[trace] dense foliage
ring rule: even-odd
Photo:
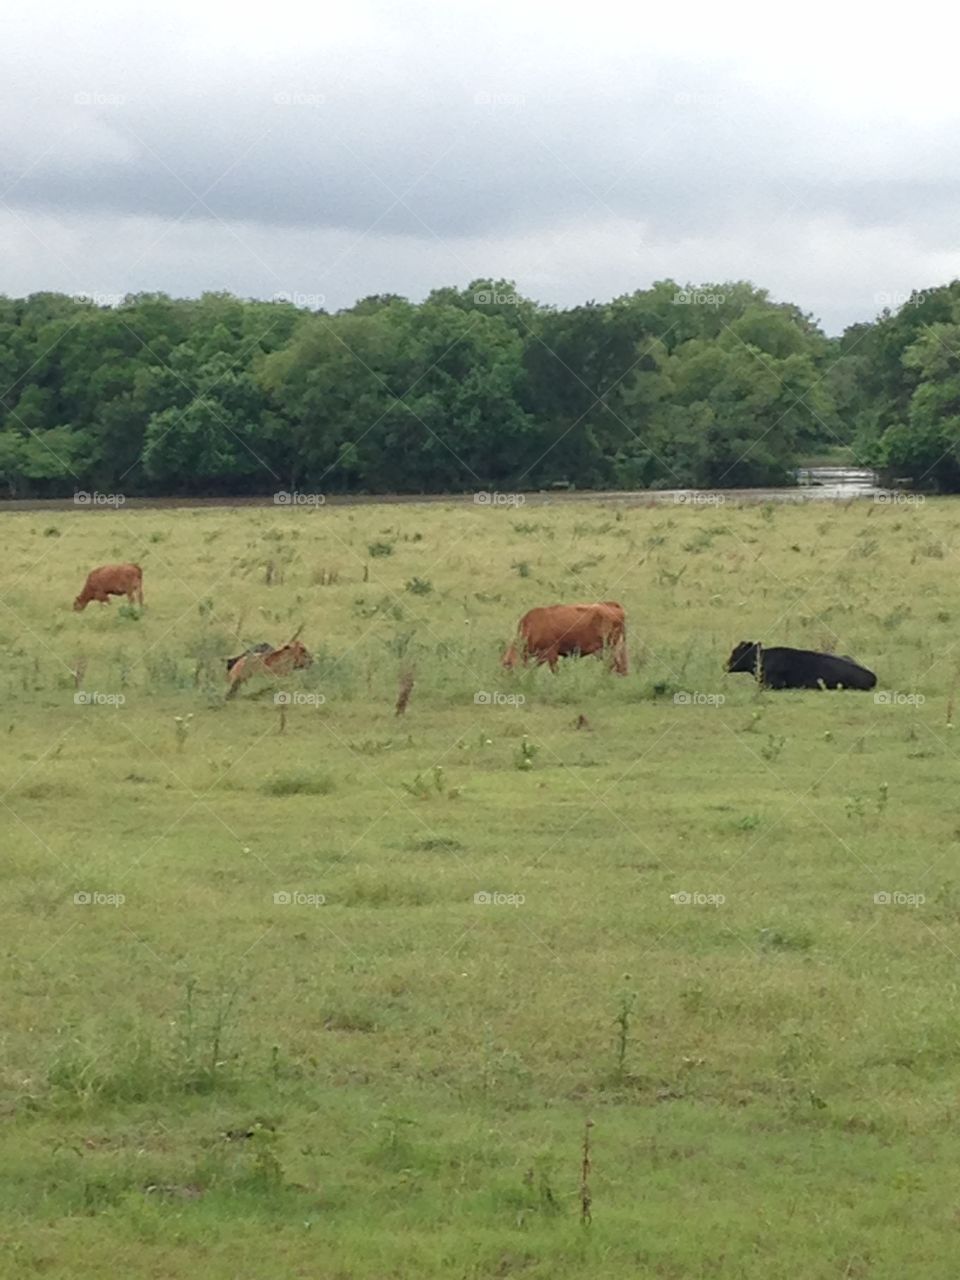
[[[139,294],[114,307],[51,293],[0,302],[0,492],[5,496],[60,496],[81,488],[128,494],[240,494],[292,489],[319,492],[427,492],[550,487],[718,487],[783,482],[802,453],[850,442],[866,461],[913,473],[945,488],[960,484],[960,285],[917,296],[899,312],[829,340],[809,316],[746,282],[683,289],[670,280],[606,303],[556,310],[522,298],[510,283],[479,280],[465,289],[439,288],[418,305],[393,295],[370,297],[337,314],[304,311],[287,302],[248,301],[217,293],[191,300]]]
[[[913,294],[896,313],[886,311],[875,324],[849,328],[843,338],[844,360],[855,374],[857,385],[850,404],[857,456],[892,477],[909,477],[915,487],[960,491],[960,280],[949,285]]]

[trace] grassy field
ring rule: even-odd
[[[98,1280],[104,1276],[352,1280],[619,1277],[954,1277],[960,1220],[955,1174],[960,1056],[960,830],[952,702],[959,657],[955,592],[960,505],[946,500],[886,505],[431,507],[6,514],[0,587],[0,855],[3,976],[0,1274]],[[618,598],[628,609],[631,673],[617,680],[592,658],[508,677],[498,660],[520,614],[534,603]],[[833,649],[873,667],[885,694],[758,693],[749,677],[723,675],[725,658],[739,639]],[[255,641],[284,642],[299,625],[316,663],[274,689],[252,684],[225,706],[222,658]],[[70,606],[90,566],[128,558],[144,565],[146,608]],[[416,680],[404,716],[393,711],[404,672]]]

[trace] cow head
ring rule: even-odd
[[[503,668],[511,670],[516,666],[518,659],[517,648],[516,644],[512,644],[503,656],[501,664]]]
[[[727,672],[738,672],[755,673],[757,668],[760,648],[758,642],[751,642],[743,641],[738,644],[730,655],[726,667]]]
[[[82,593],[75,598],[73,605],[73,610],[78,612],[83,610],[89,602],[89,598]]]
[[[313,661],[312,656],[301,642],[297,641],[293,641],[285,647],[292,662],[292,666],[296,669],[309,667]]]

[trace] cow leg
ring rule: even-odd
[[[236,694],[241,684],[247,678],[246,663],[246,655],[242,655],[234,664],[228,674],[228,682],[229,686],[225,696],[226,700],[232,699]]]
[[[558,672],[558,659],[559,655],[557,649],[550,649],[544,656],[548,664],[551,671],[555,676]]]

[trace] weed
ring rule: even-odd
[[[589,1226],[592,1222],[592,1195],[589,1182],[591,1166],[590,1133],[594,1122],[588,1118],[585,1122],[581,1151],[579,1194],[581,1226]]]
[[[808,951],[813,945],[813,936],[808,930],[800,928],[789,931],[768,927],[760,930],[759,941],[762,947],[769,950]]]
[[[532,743],[525,734],[524,734],[514,756],[515,767],[522,771],[530,771],[533,767],[535,757],[539,749],[536,744]]]
[[[174,728],[176,748],[179,753],[183,753],[187,744],[193,718],[193,714],[189,713],[185,716],[174,716]]]
[[[617,1027],[616,1064],[617,1076],[622,1079],[624,1075],[626,1057],[629,1044],[630,1020],[636,999],[636,992],[631,990],[625,990],[620,994],[619,1009],[614,1021]]]
[[[263,794],[280,797],[296,795],[330,795],[336,788],[336,783],[330,774],[318,773],[299,771],[277,772],[271,775],[260,784],[260,790]]]
[[[865,808],[863,797],[859,795],[848,795],[844,800],[844,808],[848,819],[861,818],[864,816]]]
[[[401,786],[409,794],[418,799],[425,800],[433,797],[446,795],[450,798],[455,798],[461,793],[459,788],[448,790],[445,772],[442,766],[436,764],[428,774],[417,773],[411,783],[401,782]]]
[[[395,705],[395,715],[399,717],[405,713],[409,703],[415,683],[415,672],[411,669],[401,674],[398,693]]]
[[[273,1128],[256,1123],[250,1136],[250,1147],[254,1160],[253,1184],[260,1190],[266,1191],[275,1190],[283,1186],[285,1181],[285,1174],[278,1154],[279,1136]]]

